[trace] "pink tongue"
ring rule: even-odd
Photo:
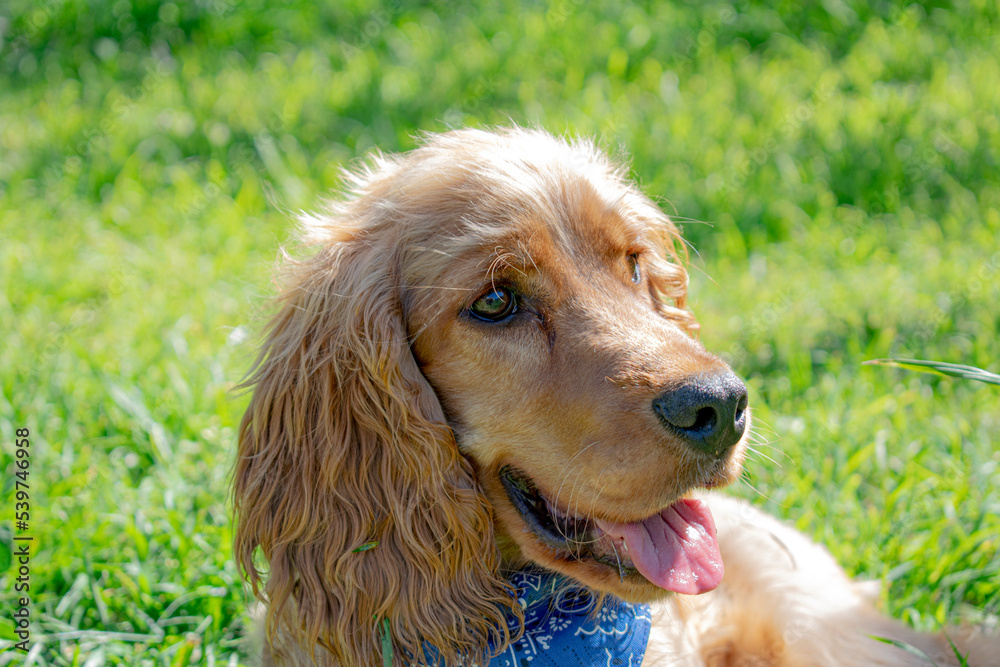
[[[714,589],[722,580],[724,569],[716,537],[716,528],[710,511],[703,501],[695,499],[681,499],[659,513],[640,522],[616,523],[597,520],[596,525],[613,539],[621,538],[624,542],[628,555],[641,574],[652,583],[664,589],[685,594],[700,594]]]

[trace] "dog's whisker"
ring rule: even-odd
[[[429,320],[415,333],[407,339],[409,345],[412,345],[423,332],[427,330],[431,323]],[[434,310],[438,309],[438,306],[445,300],[445,296],[441,296],[430,305],[430,309]]]
[[[760,497],[772,503],[774,503],[780,507],[784,507],[784,505],[760,490],[750,481],[748,471],[744,470],[741,476],[741,482],[751,489],[755,493]]]
[[[536,273],[540,273],[540,272],[525,244],[520,238],[517,242],[519,248],[523,253],[524,257],[529,261],[525,263],[530,263],[535,270]]]
[[[508,268],[518,270],[515,261],[519,259],[516,254],[499,246],[493,249],[497,256],[497,260],[501,263],[504,268]]]
[[[699,250],[694,246],[693,242],[691,242],[682,235],[678,236],[685,244],[690,251],[694,254],[698,261],[704,263],[704,259]],[[692,262],[690,266],[698,270],[707,277],[712,278],[703,269]],[[711,226],[712,223],[694,220],[689,220],[686,222],[691,222],[705,224]]]
[[[469,292],[473,291],[469,288],[461,287],[454,287],[434,285],[413,285],[406,288],[409,289],[424,289],[445,290],[454,291]]]
[[[748,443],[747,448],[747,454],[753,454],[769,461],[780,468],[782,466],[779,462],[762,451],[756,443]],[[775,448],[771,448],[775,451],[783,454],[784,452]]]
[[[761,428],[766,430],[776,437],[780,437],[778,433],[766,422],[755,414],[753,420],[753,428]]]
[[[416,342],[417,339],[426,331],[430,324],[428,323],[424,325],[410,337],[409,335],[408,340],[411,345]]]
[[[751,440],[746,444],[760,450],[768,450],[773,452],[778,455],[788,456],[782,448],[774,446],[773,441],[757,441]]]
[[[690,266],[692,270],[696,271],[702,274],[706,278],[714,285],[718,287],[719,283],[709,274],[705,270],[693,263]],[[699,256],[700,258],[700,254],[695,251]]]
[[[789,462],[793,461],[792,457],[782,448],[774,446],[774,441],[762,441],[750,440],[747,444],[747,448],[765,457],[764,450],[769,450],[773,452],[779,457]],[[769,457],[766,457],[780,467],[781,464]]]
[[[570,467],[573,461],[571,460],[564,472],[559,486],[553,499],[553,505],[558,508],[562,506],[561,499],[564,486],[569,478],[569,474],[571,471]],[[556,521],[556,528],[561,536],[568,538],[564,533],[561,525]],[[570,497],[572,500],[572,488],[571,486]],[[579,472],[576,479],[579,477]]]
[[[763,498],[767,497],[761,491],[756,488],[753,484],[748,470],[744,469],[740,475],[740,482],[751,489],[755,494]]]
[[[777,434],[763,428],[756,424],[753,424],[749,430],[748,428],[748,432],[755,434],[766,434],[770,436],[777,436]]]
[[[624,580],[624,575],[622,566],[620,558],[618,554],[617,549],[615,546],[614,540],[611,540],[611,545],[615,555],[619,573],[621,582],[625,581]]]
[[[570,501],[566,508],[570,508],[571,516],[576,517],[581,517],[581,514],[579,504],[582,493],[577,493],[578,486],[581,489],[585,484],[583,477],[584,470],[582,466],[577,475],[571,488]],[[576,537],[574,534],[573,540],[576,541]],[[588,517],[582,517],[586,520]]]
[[[673,210],[670,214],[671,218],[678,217],[678,219],[682,219],[677,215],[678,211],[675,204],[671,200],[666,197],[662,195],[656,195],[651,195],[650,198],[662,207],[664,206],[668,206]]]
[[[769,440],[762,434],[751,433],[747,443],[760,447],[765,447],[779,451],[779,448],[775,447],[776,440]]]
[[[446,252],[438,248],[432,248],[424,246],[418,246],[412,245],[408,246],[407,250],[422,252],[429,252],[439,254],[448,257],[452,259],[459,259],[454,255]]]
[[[491,283],[493,283],[496,272],[501,269],[509,269],[517,272],[526,277],[526,274],[516,266],[515,262],[511,261],[517,259],[516,255],[498,246],[494,250],[495,255],[489,267],[487,272]]]
[[[760,457],[762,457],[780,468],[782,465],[781,461],[792,462],[793,460],[789,455],[781,450],[771,448],[773,452],[776,456],[772,456],[763,449],[755,446],[748,446],[748,452],[752,452]]]
[[[594,441],[580,450],[568,461],[564,470],[563,478],[556,495],[558,497],[561,492],[562,486],[564,485],[570,471],[570,469],[577,457],[578,457],[592,447],[598,444],[601,441]]]
[[[602,536],[598,536],[587,540],[577,540],[581,544],[594,544],[598,542],[602,539]],[[609,466],[604,466],[598,474],[595,484],[600,483],[601,478],[607,470]],[[611,480],[608,480],[601,486],[596,495],[600,497]],[[582,517],[589,523],[593,523],[595,518],[592,514],[588,513]],[[577,507],[574,512],[577,516],[581,516]]]
[[[757,428],[755,424],[754,427],[751,427],[748,432],[754,435],[758,436],[773,437],[777,440],[780,439],[780,436],[772,431],[763,429],[764,428]]]
[[[759,463],[764,463],[765,460],[773,464],[781,469],[782,465],[770,457],[766,455],[761,452],[751,448],[748,448],[747,453],[750,458],[755,461]]]
[[[575,459],[591,447],[597,445],[601,441],[594,441],[576,453],[567,463],[559,486],[557,489],[553,502],[556,507],[560,507],[560,496],[572,470]],[[573,483],[570,488],[570,500],[565,506],[572,509],[570,510],[573,515],[579,516],[579,507],[578,502],[574,505],[573,498],[577,497],[575,492],[577,484],[583,472],[582,466],[578,471]],[[556,527],[560,535],[570,540],[570,536],[565,535],[560,525],[556,521]]]
[[[752,428],[747,431],[751,436],[760,441],[778,442],[781,438],[773,432],[755,428]]]
[[[670,216],[672,221],[677,221],[687,223],[692,223],[701,224],[709,226],[714,226],[714,223],[706,221],[685,216],[681,216],[674,213]]]

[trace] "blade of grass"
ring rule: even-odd
[[[919,649],[905,642],[891,638],[874,635],[867,635],[871,638],[877,641],[895,646],[928,662],[929,664],[937,666],[937,663]]]
[[[874,365],[893,366],[915,371],[975,380],[991,384],[1000,385],[1000,375],[975,367],[944,362],[907,359],[876,359],[863,362],[863,365]]]
[[[947,633],[943,631],[943,633],[956,657],[959,663],[960,667],[968,667],[968,663],[966,655],[962,655],[958,648]]]
[[[389,619],[384,619],[383,622],[382,645],[383,667],[392,667],[393,653],[390,631],[390,624]]]

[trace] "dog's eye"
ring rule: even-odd
[[[513,292],[508,288],[495,286],[487,293],[482,296],[473,303],[470,309],[472,315],[482,320],[490,322],[496,322],[504,319],[516,312],[517,302]]]
[[[631,271],[631,281],[636,284],[640,283],[641,277],[641,272],[638,260],[638,254],[634,253],[628,256],[629,267]]]

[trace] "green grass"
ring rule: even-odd
[[[641,5],[495,2],[470,11],[445,2],[264,4],[214,0],[158,6],[145,0],[13,0],[0,7],[0,425],[6,526],[13,516],[14,430],[31,429],[31,569],[33,665],[238,663],[247,602],[229,554],[227,487],[235,428],[245,401],[231,390],[249,364],[278,248],[290,235],[288,211],[312,206],[337,183],[339,167],[376,146],[390,151],[411,148],[417,131],[511,121],[600,137],[609,149],[629,151],[634,175],[680,221],[693,245],[692,299],[706,342],[748,380],[761,433],[770,441],[748,463],[749,481],[733,489],[826,544],[853,575],[885,581],[885,610],[923,630],[1000,614],[1000,393],[988,384],[860,365],[878,357],[934,359],[1000,372],[1000,137],[996,5],[984,3],[907,6],[854,2]],[[0,609],[15,608],[10,570],[0,581]],[[14,627],[6,611],[0,618],[0,636],[8,647]],[[25,658],[7,648],[0,664]]]

